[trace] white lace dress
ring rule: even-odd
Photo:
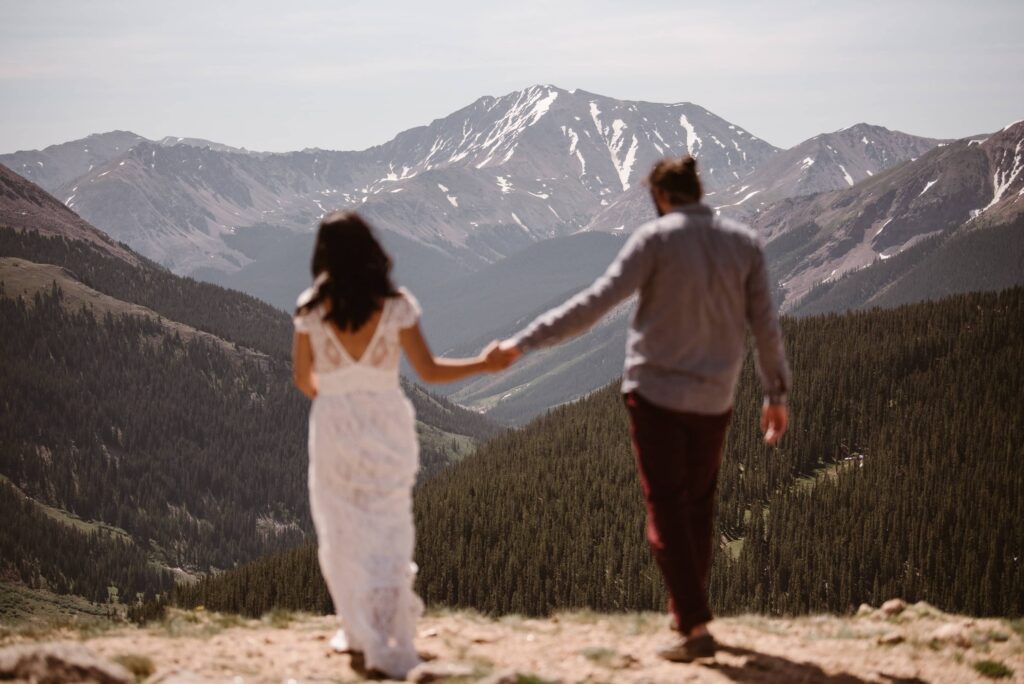
[[[420,311],[415,298],[403,288],[399,297],[387,299],[372,339],[359,361],[352,358],[338,340],[330,324],[322,320],[323,310],[318,308],[295,318],[296,330],[310,335],[318,393],[312,404],[309,428],[309,485],[312,516],[317,533],[321,570],[344,628],[331,644],[364,652],[366,666],[402,679],[420,661],[414,646],[416,621],[424,606],[413,590],[415,571],[413,563],[414,537],[411,494],[419,464],[414,408],[399,386],[400,330],[416,324]],[[311,295],[309,290],[300,297],[300,303]]]

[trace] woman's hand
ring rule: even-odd
[[[516,347],[509,347],[504,344],[497,341],[492,341],[481,353],[481,357],[484,362],[486,369],[490,372],[497,372],[506,369],[514,363],[521,355]]]
[[[518,355],[499,348],[499,344],[495,341],[489,345],[475,358],[460,358],[452,359],[435,357],[423,337],[419,324],[400,330],[400,341],[410,363],[423,381],[445,383],[458,381],[475,374],[498,371],[508,367]]]

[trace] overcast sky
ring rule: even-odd
[[[494,2],[471,0],[445,2],[254,1],[0,0],[0,153],[39,147],[118,128],[156,139],[167,135],[199,137],[251,149],[280,151],[305,148],[360,149],[384,142],[399,132],[446,115],[484,95],[499,95],[537,83],[582,89],[622,99],[697,103],[778,146],[790,146],[813,135],[863,121],[920,135],[958,137],[995,130],[1024,117],[1024,4],[1021,0],[899,1],[707,0],[701,4],[678,0]]]

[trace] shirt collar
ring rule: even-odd
[[[673,207],[669,213],[682,213],[690,215],[707,215],[712,213],[711,207],[701,202],[695,202],[689,204]]]

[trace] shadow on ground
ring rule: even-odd
[[[807,684],[868,684],[868,680],[846,673],[828,674],[815,664],[795,662],[779,656],[767,654],[744,648],[729,646],[720,646],[718,652],[738,657],[736,662],[715,661],[705,664],[709,669],[713,669],[739,683],[773,684],[784,682]],[[903,678],[880,673],[880,677],[885,681],[892,684],[928,684],[923,680],[916,678]]]

